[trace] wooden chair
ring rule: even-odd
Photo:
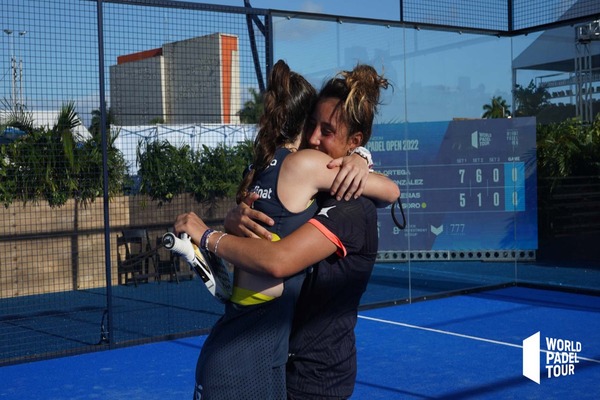
[[[137,287],[138,281],[148,282],[150,276],[156,277],[156,272],[151,273],[149,269],[149,264],[156,250],[151,247],[147,231],[144,229],[134,229],[132,230],[124,230],[122,234],[117,236],[118,279],[120,284],[126,285],[132,280]]]

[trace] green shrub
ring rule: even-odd
[[[586,125],[575,119],[570,119],[554,124],[542,125],[538,124],[537,133],[538,176],[544,178],[556,178],[572,176],[583,176],[600,175],[600,116],[599,114],[591,125]]]
[[[251,142],[243,142],[234,147],[228,147],[221,145],[211,148],[204,146],[201,152],[196,153],[194,161],[194,174],[191,189],[197,202],[208,202],[212,203],[221,198],[234,198],[242,178],[244,169],[250,164],[252,157],[252,146]]]
[[[81,138],[75,132],[80,123],[73,101],[62,106],[56,122],[52,128],[46,127],[34,128],[31,114],[21,110],[10,115],[0,128],[8,126],[17,127],[26,134],[14,141],[0,146],[0,178],[0,201],[6,206],[17,200],[24,202],[46,200],[51,207],[63,206],[71,197],[83,203],[93,200],[103,194],[103,160],[100,131],[96,129],[89,138]],[[125,161],[122,154],[114,145],[117,133],[108,138],[109,193],[113,195],[121,193],[126,171]]]
[[[74,194],[75,198],[83,203],[92,202],[97,198],[103,196],[103,176],[104,172],[103,165],[102,138],[100,132],[94,132],[90,138],[76,147],[76,158],[78,162],[78,184]],[[108,175],[108,193],[110,197],[122,194],[125,183],[127,168],[125,159],[121,151],[115,147],[114,143],[118,136],[119,132],[114,132],[110,130],[107,133],[107,153]]]
[[[251,163],[252,153],[252,141],[241,143],[233,147],[219,145],[213,148],[203,145],[202,150],[194,152],[186,145],[177,148],[167,141],[139,142],[137,156],[140,167],[138,171],[141,183],[140,192],[149,196],[160,204],[171,201],[177,194],[190,193],[199,202],[207,202],[213,204],[223,198],[234,198],[244,170]]]
[[[186,145],[179,148],[172,145],[167,141],[159,141],[147,142],[141,141],[138,145],[137,158],[140,168],[138,172],[141,180],[140,193],[147,194],[154,200],[158,200],[160,206],[164,202],[170,202],[176,195],[188,192],[193,174],[192,155],[190,147]]]

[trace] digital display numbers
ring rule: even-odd
[[[413,124],[377,125],[367,147],[372,151],[376,170],[387,175],[400,186],[401,200],[410,222],[402,232],[392,223],[387,210],[380,210],[380,251],[425,250],[457,250],[478,249],[495,250],[518,249],[537,249],[537,204],[535,144],[535,118],[529,118],[473,120]]]
[[[521,161],[512,163],[466,164],[455,166],[416,166],[410,169],[411,179],[407,180],[399,179],[402,189],[402,182],[415,189],[414,193],[423,193],[427,201],[421,204],[412,202],[406,202],[404,207],[423,209],[428,208],[427,212],[451,212],[460,209],[472,211],[525,211],[525,186],[524,165]]]

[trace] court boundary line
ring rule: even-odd
[[[425,327],[399,322],[387,320],[379,318],[370,317],[362,315],[358,315],[358,318],[393,325],[401,326],[413,329],[416,329],[458,337],[500,345],[518,348],[523,348],[523,346],[521,345],[489,339],[448,331],[432,328]],[[600,364],[600,360],[591,359],[586,357],[581,357],[578,355],[577,359]],[[547,353],[552,353],[551,351],[540,349],[540,352]]]

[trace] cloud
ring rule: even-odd
[[[326,31],[329,23],[322,21],[320,21],[296,18],[291,14],[289,19],[280,19],[274,23],[275,39],[283,41],[302,41]],[[311,1],[307,1],[302,3],[299,11],[311,13],[323,13],[323,6]]]
[[[323,13],[323,8],[321,5],[311,1],[307,1],[303,3],[301,7],[301,11],[305,12],[318,13]]]

